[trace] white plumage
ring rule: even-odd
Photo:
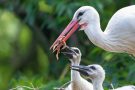
[[[84,30],[84,31],[92,43],[101,48],[107,51],[121,53],[125,52],[126,53],[130,54],[135,55],[135,5],[131,5],[133,6],[128,6],[123,8],[119,10],[113,15],[108,24],[104,32],[102,31],[100,23],[100,17],[96,9],[90,6],[83,6],[81,7],[76,11],[72,20],[65,29],[62,33],[54,43],[51,47],[52,48],[53,46],[54,51],[59,51],[60,49],[63,45],[74,32],[78,29]]]
[[[72,69],[75,70],[79,71],[80,73],[89,78],[92,80],[93,88],[93,90],[104,90],[103,86],[102,85],[105,78],[105,72],[103,68],[101,68],[103,67],[97,64],[91,64],[93,65],[83,66],[72,66]],[[111,90],[135,90],[135,86],[131,85],[127,86],[125,86],[114,89]]]
[[[81,77],[79,72],[72,70],[71,71],[71,84],[63,90],[93,90],[93,87],[91,83],[90,83],[86,80]],[[68,57],[71,62],[71,65],[77,65],[77,67],[80,63],[81,59],[81,53],[79,49],[74,47],[70,47],[72,48],[65,48],[67,49],[62,52],[62,53]]]
[[[135,90],[135,86],[131,85],[127,86],[125,86],[115,89],[116,90]]]
[[[117,52],[121,53],[124,52],[135,55],[135,21],[135,5],[133,5],[131,6],[125,7],[119,10],[113,15],[108,24],[104,32],[101,30],[100,23],[100,18],[98,12],[92,7],[88,6],[84,6],[78,9],[75,14],[73,18],[73,19],[77,17],[77,16],[80,12],[84,12],[82,16],[78,17],[80,18],[79,24],[82,25],[85,23],[87,24],[86,26],[82,28],[88,37],[92,42],[93,43],[98,46],[104,49],[105,50],[112,52]]]

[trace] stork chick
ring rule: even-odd
[[[102,85],[105,78],[105,72],[103,68],[101,68],[103,67],[97,64],[92,64],[94,65],[83,66],[79,65],[81,66],[72,66],[72,70],[78,71],[85,76],[91,79],[92,81],[93,86],[93,90],[104,90]],[[113,90],[135,90],[135,86],[131,85],[127,86],[124,86]]]
[[[90,83],[86,80],[81,77],[79,72],[77,71],[71,70],[71,84],[69,84],[69,86],[64,89],[67,90],[93,90],[93,87],[91,83]],[[71,65],[79,66],[81,59],[81,53],[79,49],[75,47],[65,47],[64,51],[63,49],[62,52],[65,56],[67,56],[71,63]]]

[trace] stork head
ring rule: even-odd
[[[86,30],[88,25],[90,25],[90,23],[92,23],[96,21],[99,17],[99,15],[97,11],[95,10],[96,9],[90,6],[83,6],[79,8],[75,13],[73,17],[72,21],[77,21],[79,25],[79,29],[82,30]]]
[[[71,62],[74,63],[78,63],[79,65],[81,58],[81,53],[79,49],[75,47],[67,47],[60,52],[62,53],[67,57],[68,57]]]
[[[103,67],[97,64],[92,64],[94,65],[82,66],[83,65],[76,66],[72,66],[71,69],[74,70],[78,71],[83,75],[89,78],[93,81],[99,81],[103,82],[105,78],[105,72],[103,68],[101,68]]]
[[[95,22],[95,21],[99,20],[99,15],[98,13],[93,7],[89,6],[83,6],[79,8],[75,13],[71,21],[60,35],[56,40],[51,47],[51,48],[55,48],[56,46],[60,46],[60,44],[57,44],[61,41],[62,41],[66,42],[74,32],[80,29],[81,30],[87,30],[88,26],[90,26],[90,24]]]

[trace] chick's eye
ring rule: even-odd
[[[95,70],[97,69],[93,66],[89,67],[94,70]]]
[[[74,51],[79,54],[79,52],[76,48]]]

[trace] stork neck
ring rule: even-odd
[[[79,81],[81,77],[79,72],[74,70],[71,70],[71,81],[76,82],[78,82]],[[73,65],[77,66],[81,63],[79,61],[81,60],[75,60],[70,63]]]
[[[71,65],[75,65],[76,66],[80,65],[80,61],[81,61],[80,58],[76,58],[80,60],[70,60],[71,61]]]
[[[90,23],[90,26],[89,23],[87,27],[84,31],[92,43],[96,45],[101,48],[102,48],[106,50],[106,48],[109,48],[108,45],[104,42],[108,39],[107,36],[101,29],[100,23],[100,19],[96,19],[96,20]]]
[[[93,85],[93,90],[104,90],[102,85],[103,83],[104,82],[100,79],[97,79],[92,81]]]

